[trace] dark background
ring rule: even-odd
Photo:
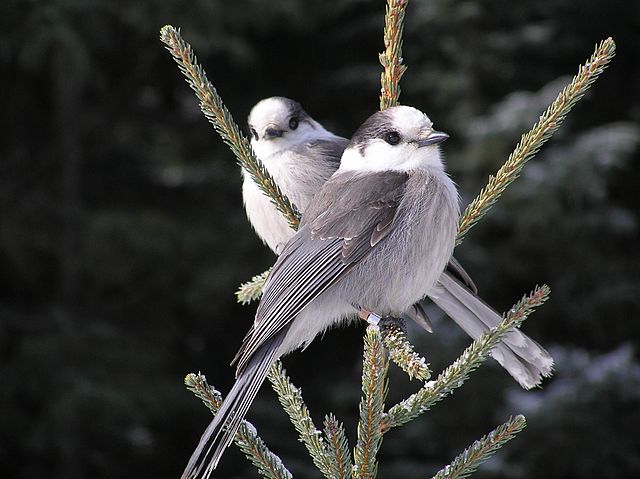
[[[239,167],[198,109],[197,101],[157,36],[165,23],[181,27],[231,111],[242,124],[255,101],[276,94],[298,99],[312,116],[340,135],[348,136],[378,105],[384,1],[283,1],[22,1],[4,1],[0,10],[0,215],[0,475],[4,478],[171,478],[179,476],[210,414],[181,384],[185,373],[200,370],[224,392],[234,380],[229,363],[251,321],[256,306],[240,307],[233,296],[238,284],[267,268],[275,259],[251,232],[242,209]],[[456,253],[479,285],[482,296],[503,311],[539,283],[552,286],[551,300],[523,326],[526,331],[550,349],[557,361],[557,373],[541,390],[525,393],[491,360],[460,390],[422,418],[387,435],[381,450],[380,478],[429,477],[463,448],[514,413],[525,413],[530,426],[477,473],[477,477],[638,477],[640,466],[639,266],[640,4],[634,0],[612,2],[561,0],[539,2],[426,0],[409,2],[403,56],[409,67],[402,83],[402,102],[423,109],[451,138],[443,149],[465,206],[484,184],[600,40],[612,35],[619,46],[616,59],[560,130]],[[317,424],[329,410],[339,415],[354,441],[363,327],[333,330],[302,354],[293,354],[284,361],[295,383],[302,387]],[[249,414],[262,435],[298,477],[319,477],[267,386]],[[412,341],[439,372],[470,342],[447,320],[437,322],[434,336],[411,330]],[[223,458],[217,477],[258,477],[251,465],[232,447]],[[390,404],[417,389],[392,367]]]

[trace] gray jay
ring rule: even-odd
[[[331,133],[306,113],[298,102],[284,97],[271,97],[260,101],[252,108],[248,120],[252,148],[282,190],[300,211],[304,212],[311,200],[325,182],[340,166],[340,158],[349,141]],[[428,297],[455,321],[468,334],[475,339],[483,332],[497,325],[502,320],[500,316],[477,296],[477,289],[470,277],[455,258],[451,257],[435,288],[427,292]],[[248,218],[260,238],[277,254],[293,236],[295,232],[269,199],[243,170],[243,198]],[[493,356],[524,388],[531,388],[540,381],[540,373],[547,374],[551,366],[523,375],[522,364],[506,352],[502,354],[499,348],[493,351]],[[428,331],[432,333],[431,321],[418,301],[403,313]],[[545,351],[530,340],[517,345],[525,352],[529,345],[534,356],[541,350],[546,362],[551,364],[551,359]]]
[[[299,103],[284,97],[271,97],[260,101],[252,109],[248,118],[252,149],[272,176],[285,195],[290,199],[300,212],[304,211],[311,200],[325,182],[338,168],[342,154],[347,145],[348,141],[329,132],[319,123],[311,118],[302,108]],[[277,255],[295,233],[283,216],[243,169],[243,184],[242,191],[246,212],[251,224],[258,235]]]
[[[298,102],[284,97],[271,97],[259,101],[252,109],[247,120],[253,150],[284,193],[294,204],[300,212],[304,212],[308,204],[324,183],[339,167],[342,154],[348,143],[347,139],[334,135],[307,114]],[[248,219],[259,237],[277,254],[293,236],[295,232],[270,200],[243,169],[243,199]],[[431,322],[421,304],[416,302],[404,314],[431,333]],[[476,286],[461,265],[452,257],[447,267],[448,271],[461,281],[476,294]]]
[[[343,154],[339,169],[321,188],[305,210],[299,229],[283,249],[266,281],[255,319],[234,361],[237,365],[236,380],[216,416],[204,433],[183,474],[183,478],[208,477],[231,441],[274,361],[285,354],[307,345],[319,334],[334,325],[356,317],[360,310],[374,311],[380,315],[396,315],[408,309],[428,293],[436,298],[441,297],[443,288],[438,283],[453,252],[459,216],[458,194],[455,185],[445,172],[438,145],[449,136],[433,129],[432,123],[424,113],[407,106],[398,106],[374,114],[356,131]],[[498,349],[501,353],[509,371],[525,382],[537,383],[550,370],[551,361],[546,352],[519,331],[514,331]],[[457,280],[447,275],[448,286],[456,289]],[[455,307],[465,308],[465,300],[456,297]],[[460,289],[471,295],[461,284]]]

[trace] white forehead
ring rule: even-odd
[[[248,118],[249,123],[255,127],[264,126],[271,122],[285,119],[290,113],[290,107],[280,98],[273,97],[264,99],[257,103],[252,109]]]
[[[432,121],[424,113],[417,109],[409,106],[402,105],[388,109],[389,117],[394,127],[396,127],[399,131],[409,135],[414,134],[418,134],[426,129],[431,129],[433,125]]]

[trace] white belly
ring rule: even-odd
[[[249,221],[259,237],[274,252],[279,253],[295,232],[289,225],[284,216],[278,211],[270,200],[247,174],[243,174],[244,180],[242,189],[245,208]]]
[[[335,170],[329,162],[318,162],[312,158],[290,151],[282,153],[276,153],[263,160],[263,163],[281,190],[296,207],[302,214],[313,197]],[[283,247],[295,233],[286,220],[271,201],[259,188],[247,173],[243,169],[243,197],[248,218],[257,234],[275,253],[279,254]]]

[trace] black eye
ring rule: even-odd
[[[252,127],[250,127],[250,132],[253,137],[256,140],[260,139],[259,138],[256,130]]]
[[[296,130],[299,125],[299,121],[296,117],[292,117],[289,122],[289,128],[292,130]]]
[[[400,136],[397,132],[393,131],[386,133],[384,137],[384,140],[391,145],[397,145],[400,141]]]

